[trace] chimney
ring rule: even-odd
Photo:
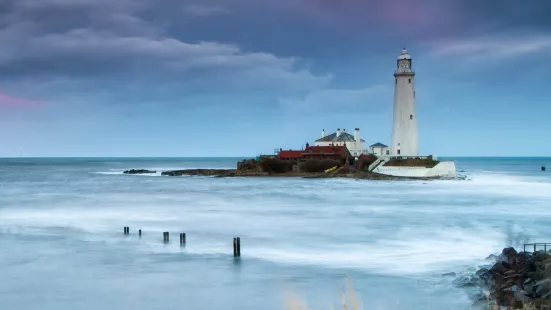
[[[355,128],[354,135],[354,139],[356,143],[359,143],[361,141],[360,138],[360,130],[359,128]]]
[[[326,133],[324,129],[323,129],[321,134],[321,138],[324,138],[326,135]]]
[[[338,128],[336,133],[337,137],[339,137],[341,133],[341,132],[340,128]]]

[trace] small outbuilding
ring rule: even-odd
[[[371,153],[377,156],[390,156],[390,150],[388,146],[382,143],[378,142],[370,146]]]

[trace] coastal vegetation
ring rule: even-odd
[[[384,164],[384,166],[393,166],[400,167],[398,166],[419,167],[432,168],[438,164],[440,162],[433,159],[432,156],[429,156],[425,158],[417,158],[395,159],[391,159]]]
[[[326,159],[322,160],[308,160],[304,162],[299,165],[299,171],[301,171],[311,173],[320,173],[325,171],[326,170],[337,166],[338,167],[342,166],[342,162],[337,160],[329,159]]]
[[[358,159],[358,169],[361,171],[366,171],[368,167],[372,164],[378,159],[377,156],[376,156],[372,154],[369,154],[365,155],[361,155]]]
[[[251,169],[250,161],[246,161],[247,165],[244,164],[239,170],[257,170],[259,167],[262,172],[271,173],[286,173],[292,171],[293,162],[276,158],[262,158],[256,167],[256,161],[254,162],[255,166]]]
[[[356,296],[355,291],[353,287],[350,279],[348,279],[346,287],[342,289],[340,293],[340,297],[341,303],[339,308],[343,310],[359,310],[363,309],[360,302]],[[285,310],[312,310],[308,306],[306,302],[294,294],[288,294],[285,299]],[[332,307],[328,309],[336,309]]]

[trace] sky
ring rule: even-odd
[[[551,109],[551,18],[551,0],[484,0],[195,0],[0,0],[0,156],[4,157],[189,156],[252,156],[272,153],[275,148],[298,148],[319,138],[323,128],[330,134],[340,128],[352,132],[357,126],[368,145],[380,142],[390,145],[394,78],[397,57],[405,46],[413,59],[421,153],[442,156],[550,156],[551,148],[549,141]]]

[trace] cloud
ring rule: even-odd
[[[518,57],[530,54],[541,53],[546,56],[548,51],[551,47],[551,35],[547,34],[524,34],[517,33],[513,34],[509,34],[489,35],[481,37],[477,37],[461,39],[447,40],[432,43],[433,52],[438,55],[445,56],[461,56],[473,60],[499,59],[511,57]]]
[[[216,15],[227,14],[230,12],[227,8],[217,5],[211,6],[205,5],[196,4],[192,5],[188,5],[184,7],[184,11],[186,14],[198,17],[208,17]]]
[[[330,74],[312,72],[303,59],[289,56],[281,57],[275,54],[249,49],[245,50],[235,44],[216,41],[188,40],[165,30],[166,25],[146,16],[162,6],[152,7],[153,2],[142,0],[123,0],[114,2],[105,0],[43,0],[8,0],[3,15],[12,22],[0,28],[0,46],[6,47],[0,50],[0,83],[17,80],[64,80],[70,77],[83,86],[87,80],[91,85],[101,85],[115,92],[133,85],[137,87],[134,91],[143,93],[143,89],[148,88],[148,93],[167,93],[175,90],[174,96],[181,96],[181,92],[264,91],[285,93],[322,88],[332,80]],[[220,6],[189,5],[185,8],[189,13],[203,16],[222,13],[227,10]]]
[[[297,97],[286,97],[278,99],[280,106],[286,111],[292,114],[302,113],[319,114],[338,114],[342,113],[346,114],[353,110],[354,113],[365,112],[381,112],[392,99],[391,89],[386,85],[376,85],[371,87],[363,89],[322,89],[310,92],[305,96],[301,98]]]
[[[39,101],[13,97],[5,93],[0,90],[0,106],[37,106],[43,104],[43,102]]]

